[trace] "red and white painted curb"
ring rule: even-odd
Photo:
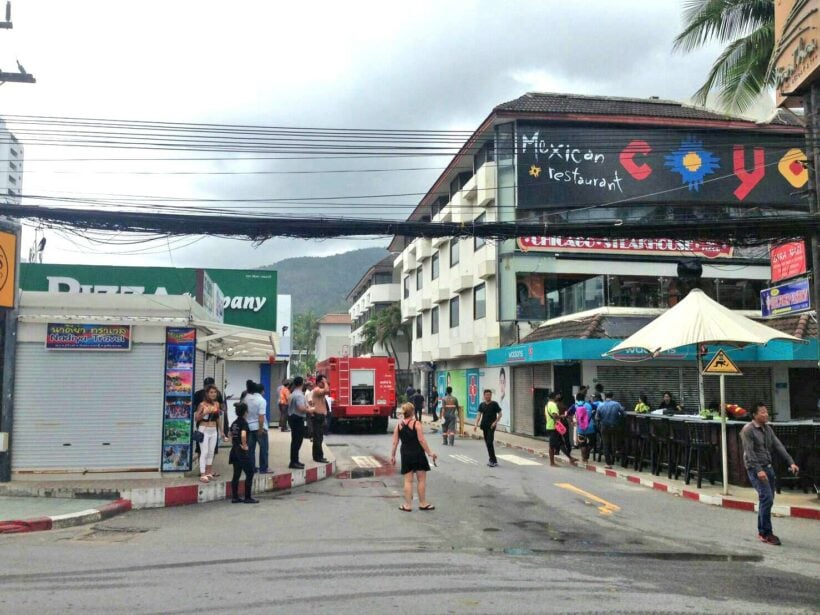
[[[46,516],[25,520],[18,520],[0,521],[0,534],[7,533],[21,533],[66,528],[100,521],[128,511],[132,509],[132,503],[127,499],[120,499],[100,507],[62,515]]]
[[[125,489],[120,491],[121,497],[131,500],[133,509],[156,508],[195,504],[223,500],[230,495],[230,481],[225,479],[215,481],[188,485],[148,488]],[[314,467],[275,474],[256,474],[253,479],[253,489],[255,493],[270,492],[289,489],[318,481],[334,475],[335,461]],[[243,492],[245,482],[240,479],[240,496]]]
[[[0,533],[17,533],[61,529],[100,521],[131,510],[177,506],[224,500],[230,496],[230,480],[220,480],[207,483],[165,487],[124,489],[119,491],[120,499],[98,508],[63,515],[47,516],[24,520],[0,521]],[[275,474],[258,474],[253,477],[253,488],[255,493],[269,492],[289,489],[318,481],[333,476],[335,467],[335,461],[315,467]],[[240,481],[240,496],[244,490],[244,481]],[[17,495],[22,495],[17,488]]]
[[[752,501],[736,499],[721,495],[713,495],[703,494],[679,485],[666,483],[656,480],[654,476],[638,476],[629,473],[590,464],[579,466],[584,467],[589,471],[650,488],[682,497],[694,501],[720,507],[751,512],[757,512],[757,503]],[[784,517],[796,517],[816,520],[820,520],[820,509],[811,507],[780,505],[775,503],[772,509],[773,514]],[[520,445],[516,445],[496,439],[496,445],[523,451],[542,458],[549,457],[546,453]],[[561,458],[555,458],[558,463],[565,464],[569,463]],[[470,435],[476,439],[480,437]]]

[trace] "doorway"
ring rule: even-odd
[[[569,407],[573,402],[573,387],[582,385],[582,371],[580,362],[573,362],[562,364],[554,364],[553,369],[553,384],[554,390],[562,395],[564,404]]]
[[[791,419],[802,419],[817,418],[820,414],[820,371],[816,368],[789,368],[789,395],[791,411]]]
[[[546,424],[545,407],[547,403],[550,390],[546,388],[533,388],[533,432],[535,436],[546,436]]]

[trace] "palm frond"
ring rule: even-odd
[[[687,0],[684,5],[684,30],[673,40],[673,50],[686,52],[690,52],[713,41],[726,43],[747,35],[774,20],[774,0]]]

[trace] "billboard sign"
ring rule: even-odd
[[[62,323],[47,323],[46,348],[50,350],[109,351],[127,351],[131,349],[132,331],[130,325],[86,324]]]
[[[17,294],[16,280],[18,251],[17,248],[17,235],[12,232],[0,232],[0,308],[14,308]]]
[[[772,287],[761,291],[761,312],[763,317],[779,316],[803,312],[811,309],[811,301],[810,286],[808,278],[803,278]]]
[[[196,328],[167,327],[166,332],[166,355],[163,420],[163,438],[161,468],[163,472],[185,472],[191,469],[193,419],[194,373],[196,355]]]
[[[777,282],[807,273],[807,261],[805,243],[802,241],[795,241],[773,246],[770,251],[771,273],[771,282]]]
[[[575,252],[617,255],[647,255],[700,256],[711,259],[731,257],[735,250],[730,246],[718,243],[676,239],[632,239],[544,236],[518,238],[517,243],[519,249],[524,252]]]
[[[206,270],[163,267],[132,267],[22,263],[20,269],[20,286],[21,290],[50,292],[167,295],[181,295],[186,294],[206,300],[198,291],[200,272],[208,277],[218,289],[213,290],[208,300],[213,302],[211,312],[218,321],[221,310],[225,323],[270,331],[277,331],[277,275],[275,271],[255,270],[211,269]],[[220,295],[222,306],[217,305]]]
[[[686,131],[656,128],[611,128],[563,127],[541,124],[520,124],[516,135],[518,209],[543,209],[605,205],[611,203],[685,205],[807,207],[807,201],[796,192],[808,183],[803,140],[800,135],[764,134],[723,131]]]
[[[820,12],[816,1],[796,0],[775,0],[774,20],[775,46],[773,55],[777,102],[777,106],[803,106],[799,96],[809,87],[820,71],[820,39],[817,35],[820,31]]]

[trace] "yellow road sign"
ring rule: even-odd
[[[702,374],[721,375],[742,375],[741,370],[731,360],[721,348],[717,353],[703,370]]]

